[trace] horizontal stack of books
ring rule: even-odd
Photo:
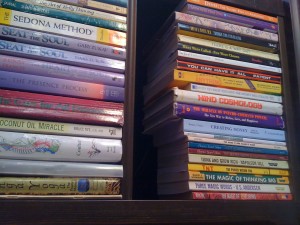
[[[122,141],[122,128],[124,121],[123,111],[126,50],[127,10],[127,0],[91,0],[83,1],[57,0],[57,2],[45,0],[2,0],[0,11],[0,147],[0,193],[2,198],[31,198],[35,197],[50,198],[98,198],[121,199],[122,195],[120,186],[123,173],[121,162],[123,152]]]
[[[288,155],[284,128],[282,97],[282,72],[278,50],[279,45],[277,18],[204,0],[183,0],[176,10],[165,23],[148,47],[147,68],[147,84],[144,89],[145,103],[144,129],[146,134],[152,134],[158,157],[158,168],[157,179],[159,196],[169,198],[249,200],[290,200],[292,197],[289,186]]]

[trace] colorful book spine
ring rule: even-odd
[[[110,163],[115,163],[120,162],[122,155],[122,145],[121,140],[103,139],[80,137],[73,137],[52,135],[34,134],[26,133],[6,132],[0,131],[0,158],[19,159],[57,161],[93,162]]]
[[[231,182],[236,183],[234,182],[245,183],[251,183],[270,184],[289,184],[289,177],[275,176],[254,175],[242,174],[218,173],[214,172],[201,172],[189,171],[189,179],[192,180],[202,181],[213,182]]]
[[[240,54],[258,57],[272,60],[276,61],[280,61],[279,55],[277,54],[260,51],[248,48],[241,47],[239,46],[231,45],[219,42],[212,41],[199,38],[196,38],[189,36],[182,35],[178,34],[177,37],[178,37],[178,41],[184,43],[188,43],[197,45],[204,46],[217,49],[224,50],[237,53]]]
[[[231,166],[215,165],[199,164],[188,164],[188,170],[191,171],[198,171],[217,172],[236,173],[246,174],[263,175],[268,175],[285,176],[289,176],[289,171],[287,170],[272,169],[243,167]]]
[[[248,147],[240,146],[236,146],[217,144],[208,143],[196,142],[188,142],[188,147],[191,148],[209,149],[227,151],[247,152],[252,153],[267,154],[284,155],[288,155],[288,151],[286,150],[271,149],[263,148]]]
[[[213,156],[196,154],[189,154],[188,156],[190,164],[191,163],[203,163],[207,164],[228,165],[238,166],[255,167],[270,168],[283,169],[289,169],[288,162],[286,161],[271,160],[261,159],[239,158],[235,157]]]
[[[204,107],[206,106],[192,105],[179,103],[175,103],[174,108],[175,114],[179,117],[196,120],[201,120],[215,122],[221,122],[240,125],[253,126],[275,129],[284,129],[284,122],[282,116],[274,116],[265,114],[249,113],[240,111],[221,109],[223,108]]]
[[[91,114],[87,113],[73,112],[62,110],[53,110],[37,108],[26,107],[18,106],[0,105],[0,116],[9,117],[29,119],[34,119],[38,118],[41,120],[60,122],[65,122],[72,123],[76,120],[76,123],[85,124],[97,125],[106,126],[123,126],[124,122],[124,116],[114,115]]]
[[[216,107],[245,111],[250,112],[255,112],[276,115],[282,115],[283,111],[282,105],[278,103],[267,102],[247,99],[231,97],[229,96],[215,95],[206,93],[196,92],[181,90],[177,88],[173,88],[174,94],[174,101],[181,103],[198,105]]]
[[[269,201],[284,200],[282,201],[288,200],[292,200],[292,195],[290,194],[280,194],[276,193],[276,194],[256,193],[247,193],[221,192],[220,193],[216,192],[192,192],[192,199],[197,200],[254,200]]]
[[[224,43],[250,48],[262,51],[273,52],[277,52],[279,47],[278,43],[272,42],[266,40],[260,39],[256,39],[252,37],[240,35],[235,33],[231,33],[223,32],[219,30],[210,29],[201,27],[198,27],[186,24],[178,23],[178,29],[177,33],[198,38],[206,39]]]
[[[62,95],[66,96],[87,98],[99,100],[119,102],[124,102],[124,88],[90,83],[53,78],[44,77],[12,72],[0,71],[0,88],[15,89],[25,91],[31,91],[36,92]]]
[[[125,60],[126,56],[126,51],[124,48],[120,48],[88,41],[81,40],[42,32],[33,31],[19,28],[6,26],[4,25],[0,25],[0,38],[10,41],[25,43],[47,47],[82,53],[87,54],[116,59]]]
[[[100,70],[91,69],[61,64],[42,61],[11,56],[5,55],[0,55],[0,70],[4,71],[29,74],[33,75],[49,77],[78,81],[100,84],[119,87],[124,87],[125,79],[124,74],[116,73]],[[81,75],[84,74],[84,76]]]
[[[207,138],[221,140],[225,140],[229,142],[244,142],[249,143],[250,146],[257,143],[262,144],[274,145],[281,146],[286,146],[286,142],[282,142],[266,140],[256,139],[246,138],[234,136],[230,136],[214,134],[198,133],[188,132],[184,132],[184,135],[192,137]]]
[[[265,101],[269,102],[282,103],[282,97],[280,96],[264,94],[252,92],[243,91],[216,87],[202,85],[191,83],[184,89],[189,90],[187,91],[201,92],[213,94],[229,96],[241,98],[254,99],[254,100]]]
[[[43,7],[37,6],[39,5],[27,4],[19,1],[11,0],[1,0],[0,5],[1,3],[1,7],[22,12],[35,14],[43,16],[65,20],[87,25],[109,29],[125,32],[126,32],[127,28],[127,26],[125,23],[121,23],[113,21],[96,18],[88,16],[80,15],[73,13],[67,12],[69,13],[67,13],[63,11],[50,8]]]
[[[209,47],[194,44],[184,43],[179,43],[177,44],[178,50],[191,52],[201,54],[217,57],[223,58],[231,60],[235,60],[240,61],[246,63],[251,63],[268,66],[275,67],[281,67],[280,62],[272,60],[253,56],[245,55],[229,51],[217,49]]]
[[[254,19],[247,17],[234,14],[221,11],[208,8],[193,4],[186,4],[185,13],[192,14],[198,16],[202,16],[208,18],[217,20],[221,20],[221,21],[235,24],[252,28],[271,32],[276,33],[278,32],[278,25],[274,23],[267,22],[260,20]]]
[[[55,194],[72,195],[116,195],[120,194],[120,179],[116,178],[56,178],[50,178],[18,177],[0,177],[0,194],[6,194],[4,195],[13,194],[42,195],[51,195]]]
[[[25,175],[32,176],[33,173],[36,176],[44,176],[67,177],[93,177],[91,178],[100,177],[106,177],[110,178],[117,177],[123,177],[123,166],[121,165],[106,164],[94,163],[90,163],[58,162],[37,161],[27,160],[20,160],[0,159],[1,173],[3,175],[14,175],[21,176]]]
[[[0,117],[0,129],[3,131],[10,131],[32,133],[51,134],[72,136],[93,137],[101,138],[105,138],[122,139],[122,128],[118,127],[110,127],[87,125],[80,124],[62,123],[50,122],[46,121],[30,120],[11,118]]]
[[[0,40],[0,53],[14,56],[18,56],[26,58],[30,58],[39,60],[50,61],[58,63],[67,64],[75,66],[87,67],[87,68],[104,70],[112,72],[124,73],[125,69],[125,62],[120,60],[110,59],[102,57],[84,54],[78,53],[62,50],[55,49],[32,45],[2,40]]]
[[[267,21],[273,23],[278,23],[278,19],[275,17],[270,16],[263,14],[258,13],[251,11],[226,5],[220,4],[218,3],[205,0],[187,0],[188,3],[190,3],[207,7],[219,10],[228,12],[245,16],[261,20]]]
[[[256,184],[234,183],[222,183],[206,182],[202,182],[190,181],[189,184],[189,189],[193,191],[210,191],[237,192],[241,192],[268,193],[291,193],[290,190],[289,185],[285,185],[265,184]]]
[[[219,123],[202,121],[183,119],[183,131],[186,132],[205,133],[219,135],[224,135],[248,138],[267,140],[280,141],[285,142],[285,132],[282,130],[278,130],[261,128],[244,126],[226,124],[224,123]]]
[[[126,47],[126,33],[87,25],[85,24],[81,24],[68,21],[51,18],[44,16],[36,15],[3,8],[0,8],[0,24],[21,28],[35,30],[50,33],[66,36],[73,37],[77,37],[78,39],[82,39],[100,43],[105,44],[121,47]]]
[[[100,11],[98,10],[94,10],[81,7],[79,7],[67,4],[44,0],[17,0],[15,1],[22,2],[28,4],[37,5],[43,7],[51,8],[68,12],[74,13],[80,15],[88,16],[101,19],[115,21],[115,22],[126,23],[128,19],[124,16],[117,15]]]
[[[97,0],[108,4],[116,5],[118,6],[127,8],[128,4],[128,0]]]
[[[179,60],[185,60],[190,61],[188,60],[194,61],[197,63],[204,61],[212,64],[214,63],[218,63],[229,66],[236,67],[242,67],[246,69],[250,69],[259,70],[280,74],[282,73],[282,72],[281,68],[268,66],[253,63],[245,62],[234,60],[217,57],[200,54],[184,51],[178,50],[178,56]]]
[[[123,107],[124,107],[122,103],[118,103],[99,101],[90,100],[58,96],[46,95],[34,93],[13,91],[9,90],[0,90],[0,105],[7,106],[16,106],[43,109],[58,111],[77,112],[89,114],[106,115],[119,116],[123,116]]]
[[[60,2],[73,5],[99,10],[109,12],[118,14],[126,16],[127,14],[127,8],[123,7],[115,6],[117,5],[107,4],[102,2],[90,0],[80,1],[82,0],[56,0],[56,2]]]
[[[288,160],[288,156],[284,155],[278,155],[264,154],[248,153],[242,152],[224,151],[218,150],[193,148],[189,148],[188,151],[188,153],[193,154],[212,155],[221,156],[232,157],[251,158],[261,159],[280,160]]]
[[[248,36],[260,39],[268,40],[269,41],[278,42],[278,35],[274,33],[253,29],[242,26],[237,25],[215,20],[205,18],[187,14],[179,12],[175,12],[175,19],[180,22],[193,24],[193,25],[211,28],[239,34]]]

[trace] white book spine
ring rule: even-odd
[[[225,165],[240,166],[253,167],[266,168],[287,169],[289,168],[288,163],[287,161],[272,160],[260,159],[245,158],[233,157],[218,156],[208,155],[192,154],[188,154],[189,162],[192,163],[203,163],[208,164]]]
[[[262,184],[257,184],[235,183],[228,183],[206,182],[202,182],[190,181],[189,184],[189,189],[193,191],[215,191],[220,192],[218,191],[231,192],[246,192],[267,193],[290,193],[290,190],[289,185],[284,185]]]
[[[199,105],[217,107],[231,109],[244,111],[251,112],[255,112],[268,114],[275,115],[283,115],[283,108],[281,104],[277,103],[267,102],[247,99],[231,97],[229,96],[224,96],[205,93],[197,92],[182,90],[177,88],[173,88],[174,92],[174,101],[182,103],[185,103]]]
[[[191,52],[181,51],[179,49],[178,54],[179,58],[180,57],[193,59],[203,61],[207,61],[217,63],[219,63],[227,65],[236,66],[254,69],[266,71],[276,73],[282,73],[282,69],[277,67],[273,67],[257,64],[240,61],[233,60],[229,59],[211,56],[200,54],[195,53]]]
[[[186,90],[198,92],[202,92],[206,93],[222,95],[235,97],[252,99],[271,102],[282,103],[282,97],[280,96],[273,95],[263,94],[252,92],[243,91],[216,87],[202,85],[190,83],[186,88]]]

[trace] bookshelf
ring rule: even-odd
[[[143,49],[161,23],[173,10],[180,0],[163,0],[157,1],[129,0],[128,35],[128,49],[134,49],[127,52],[126,93],[124,136],[124,153],[123,160],[124,170],[123,193],[125,200],[116,201],[78,200],[1,200],[0,205],[1,223],[6,225],[19,224],[29,225],[34,224],[133,224],[201,224],[245,225],[249,224],[264,225],[278,224],[283,225],[295,225],[300,223],[299,213],[300,209],[299,198],[299,176],[300,154],[297,148],[300,140],[297,130],[300,126],[296,116],[299,115],[299,93],[292,90],[298,90],[298,80],[296,75],[296,64],[293,59],[297,56],[297,49],[300,58],[300,45],[295,42],[295,54],[293,51],[294,45],[291,35],[292,20],[294,26],[299,25],[299,14],[290,18],[288,5],[283,5],[282,0],[262,0],[258,1],[252,0],[245,1],[239,0],[224,0],[219,2],[251,10],[278,16],[280,17],[280,37],[287,46],[281,45],[281,57],[285,60],[283,68],[286,75],[284,79],[284,94],[287,113],[286,118],[288,129],[289,146],[291,159],[290,163],[293,178],[292,185],[295,200],[291,202],[259,202],[249,201],[245,202],[223,201],[161,201],[156,195],[156,157],[151,138],[142,134],[142,108],[143,104],[141,95],[144,81]],[[300,32],[297,33],[293,39],[299,40]],[[300,3],[296,2],[298,9],[295,13],[299,13]],[[298,70],[298,78],[300,75],[300,70]],[[288,31],[287,36],[283,33]],[[135,34],[137,42],[135,44]]]

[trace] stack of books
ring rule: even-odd
[[[284,128],[282,97],[282,72],[279,53],[278,24],[277,18],[205,0],[183,0],[176,10],[165,23],[147,49],[147,83],[144,89],[145,102],[144,131],[152,136],[158,157],[158,169],[157,178],[159,195],[170,198],[206,199],[255,200],[290,200],[292,197],[289,186],[288,155]]]
[[[44,0],[2,0],[0,11],[0,152],[0,193],[2,198],[20,197],[97,198],[122,199],[120,186],[123,175],[122,156],[122,128],[124,121],[123,111],[126,50],[127,10],[127,0],[89,0],[85,1],[63,0],[52,1]]]

